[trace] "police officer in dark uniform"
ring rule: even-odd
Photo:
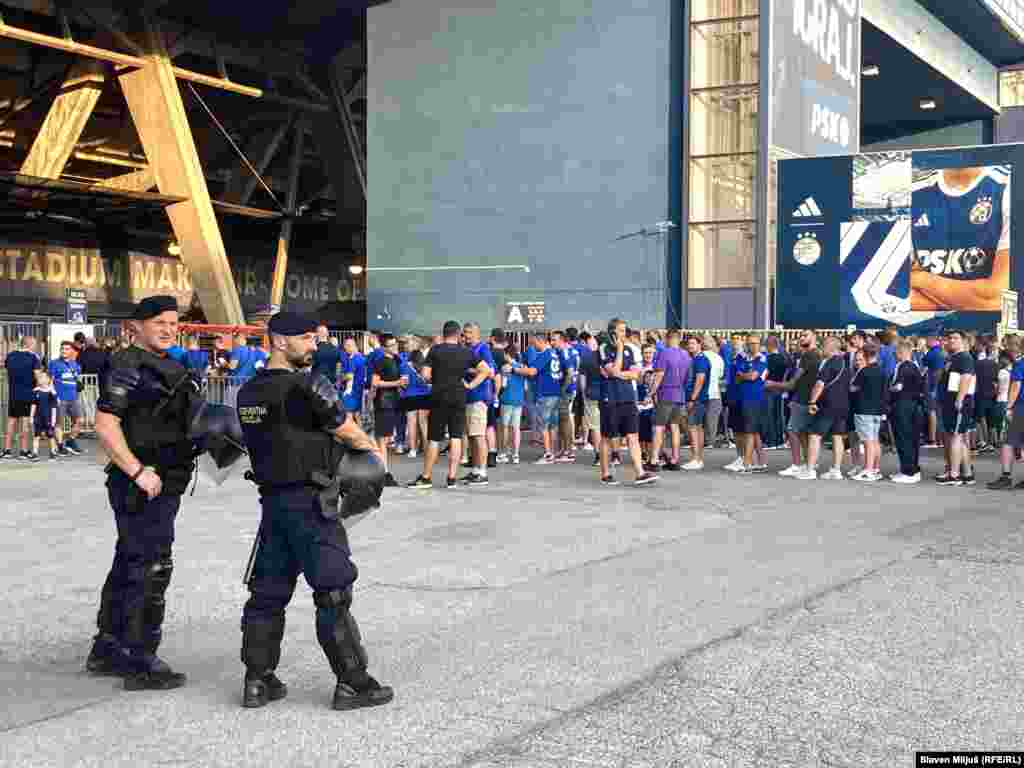
[[[182,494],[189,484],[197,452],[195,442],[188,437],[190,414],[200,402],[197,386],[184,367],[166,356],[167,350],[177,342],[178,308],[174,296],[153,296],[142,300],[134,310],[135,344],[113,355],[97,407],[96,433],[110,460],[106,485],[117,528],[117,542],[112,566],[102,590],[97,633],[86,667],[92,674],[124,677],[126,690],[167,690],[185,685],[185,675],[174,671],[157,655],[165,609],[164,597],[173,572],[172,549],[175,520]]]
[[[344,410],[332,381],[308,371],[316,346],[316,321],[291,313],[278,313],[268,322],[271,350],[269,363],[240,389],[237,400],[238,414],[252,466],[251,478],[259,486],[262,509],[260,531],[247,583],[251,594],[243,611],[241,660],[246,667],[242,706],[257,707],[286,696],[286,686],[276,677],[285,625],[285,612],[301,571],[313,590],[317,638],[337,679],[332,708],[340,710],[384,704],[393,698],[392,688],[380,685],[367,671],[367,656],[350,609],[357,570],[351,560],[344,520],[378,506],[385,472],[373,442]]]

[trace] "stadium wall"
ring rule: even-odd
[[[448,318],[515,327],[518,316],[509,305],[542,306],[537,324],[552,327],[574,324],[602,327],[611,315],[622,315],[640,327],[664,325],[670,282],[680,279],[666,268],[672,232],[656,232],[656,223],[670,220],[678,202],[669,199],[673,154],[671,150],[673,15],[673,0],[554,0],[545,3],[486,0],[396,0],[368,10],[368,136],[367,287],[368,323],[372,327],[433,332]]]

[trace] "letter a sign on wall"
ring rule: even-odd
[[[536,325],[543,324],[545,320],[545,302],[511,302],[506,304],[505,325],[512,325],[527,324]]]

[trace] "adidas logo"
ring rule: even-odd
[[[820,217],[823,215],[821,211],[813,197],[808,197],[793,213],[793,217]]]
[[[929,227],[930,223],[927,212],[925,212],[915,221],[914,226],[917,227]]]

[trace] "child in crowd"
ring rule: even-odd
[[[526,378],[519,372],[524,366],[520,359],[520,354],[516,345],[511,345],[505,351],[506,362],[501,371],[503,382],[500,396],[499,428],[503,434],[499,443],[507,449],[498,454],[496,461],[500,464],[508,463],[520,464],[521,424],[524,404],[526,399]]]
[[[58,451],[58,439],[60,431],[57,425],[58,401],[56,392],[50,375],[46,372],[40,372],[37,379],[38,384],[33,391],[33,404],[32,413],[34,436],[33,449],[34,461],[38,461],[40,443],[40,439],[45,436],[49,442],[49,461],[55,461],[61,455]]]
[[[653,365],[656,348],[652,345],[645,345],[642,349],[642,362],[641,377],[637,384],[637,396],[639,416],[639,440],[643,457],[643,464],[648,467],[653,466],[657,457],[651,456],[654,428],[654,393],[652,385],[654,380],[655,371]]]

